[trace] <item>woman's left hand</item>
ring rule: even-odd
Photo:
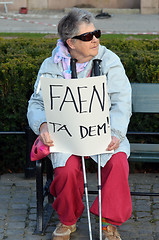
[[[109,151],[116,150],[119,146],[119,139],[117,137],[113,136],[112,135],[112,139],[106,150]]]

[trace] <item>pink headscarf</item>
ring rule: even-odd
[[[62,63],[63,69],[63,71],[64,69],[63,74],[66,79],[70,79],[71,77],[71,73],[70,62],[71,56],[69,52],[68,51],[67,47],[65,46],[64,45],[61,39],[58,39],[57,44],[57,51],[54,57],[54,61],[55,63],[59,63],[61,61]],[[77,73],[83,71],[86,66],[87,66],[88,62],[84,62],[86,63],[77,63],[76,65],[76,69]]]

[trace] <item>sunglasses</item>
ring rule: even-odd
[[[96,38],[100,38],[101,34],[101,30],[96,30],[92,32],[88,32],[77,36],[75,36],[71,39],[78,39],[82,41],[91,41],[93,38],[94,35]]]

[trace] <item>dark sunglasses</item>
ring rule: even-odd
[[[88,32],[77,36],[75,36],[71,39],[78,39],[82,41],[91,41],[93,38],[94,35],[96,38],[100,38],[101,34],[101,30],[96,30],[92,32]]]

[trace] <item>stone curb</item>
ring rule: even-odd
[[[55,227],[59,220],[57,215],[54,211],[54,213],[44,236],[32,235],[35,229],[36,219],[36,194],[35,179],[25,179],[23,174],[5,174],[0,177],[0,239],[15,240],[50,240]],[[133,210],[131,218],[121,226],[118,228],[123,240],[159,240],[159,197],[137,196],[132,196],[132,202]],[[159,174],[130,174],[129,181],[131,191],[152,191],[159,192]],[[78,222],[78,230],[71,236],[71,240],[89,240],[86,208]],[[96,188],[97,182],[96,174],[87,174],[88,184],[90,190]],[[98,239],[98,222],[95,216],[91,215],[92,227],[94,239]],[[90,207],[96,196],[94,195],[89,195]],[[84,197],[84,205],[85,203],[85,195]]]

